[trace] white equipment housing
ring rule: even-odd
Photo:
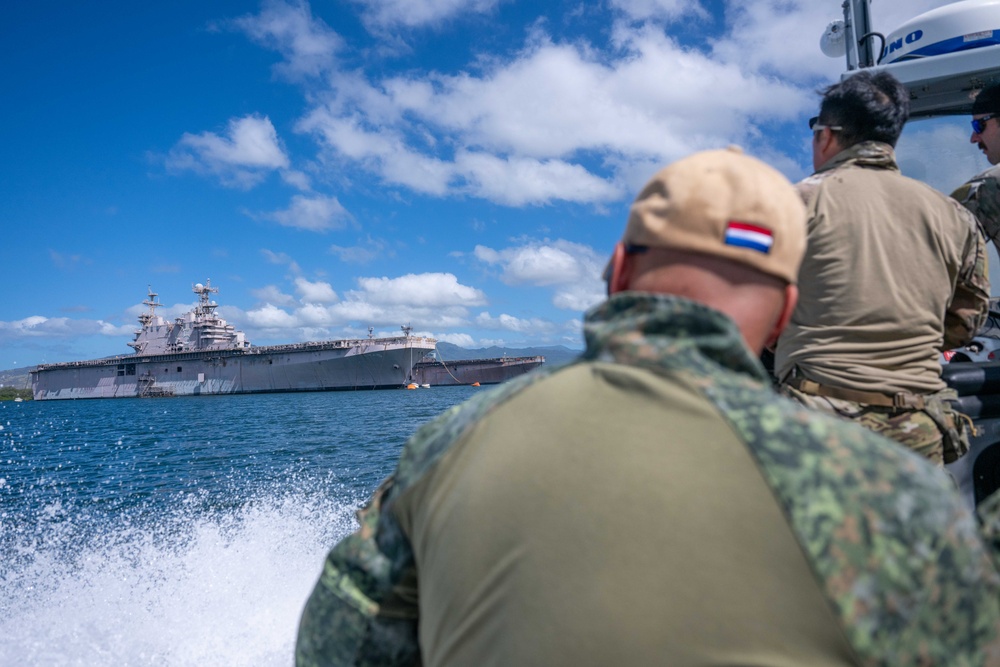
[[[861,69],[873,68],[890,72],[907,87],[911,95],[910,117],[915,118],[953,114],[969,114],[975,97],[982,88],[1000,82],[1000,0],[962,0],[927,12],[909,20],[887,36],[872,31],[869,8],[870,0],[844,0],[844,26],[832,23],[822,41],[824,53],[831,51],[831,37],[836,35],[835,25],[843,31],[847,70],[841,78],[851,76]],[[876,37],[882,40],[880,57],[876,58],[872,42]]]

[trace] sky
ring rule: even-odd
[[[554,345],[582,348],[581,314],[604,298],[600,273],[624,226],[630,201],[657,169],[692,152],[735,144],[797,181],[812,172],[808,118],[816,114],[820,89],[838,80],[846,62],[822,55],[818,40],[828,24],[842,17],[841,0],[391,0],[80,2],[37,0],[2,4],[0,21],[0,370],[127,353],[148,290],[158,293],[163,317],[178,317],[197,301],[191,286],[211,280],[220,314],[258,345],[399,333],[401,326],[466,348]],[[947,193],[989,165],[969,141],[968,116],[910,122],[896,150],[902,171]],[[938,0],[872,1],[873,26],[886,33],[923,11],[950,3]]]

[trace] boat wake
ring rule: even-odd
[[[181,667],[224,664],[259,667],[292,665],[298,617],[331,545],[354,528],[353,513],[361,500],[287,492],[287,486],[235,507],[206,511],[202,500],[193,495],[189,505],[158,516],[155,512],[137,512],[123,520],[95,517],[80,508],[64,508],[57,503],[42,508],[30,523],[0,512],[0,549],[5,561],[0,573],[0,665],[163,666]]]

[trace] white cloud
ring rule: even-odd
[[[604,258],[592,249],[581,244],[560,240],[535,242],[498,251],[482,246],[476,246],[475,254],[478,259],[490,263],[500,263],[503,267],[503,281],[509,284],[555,285],[574,284],[589,278],[599,278]]]
[[[263,329],[288,329],[301,326],[301,322],[298,318],[271,304],[266,304],[258,308],[251,310],[246,313],[246,317],[249,323],[254,326]]]
[[[308,3],[301,0],[289,2],[266,0],[259,14],[242,17],[233,21],[233,26],[244,32],[257,43],[280,52],[286,60],[277,68],[279,72],[292,78],[304,75],[316,76],[330,69],[334,62],[334,55],[343,46],[343,40],[323,22],[313,18]]]
[[[301,269],[296,261],[286,254],[272,251],[268,249],[262,249],[260,252],[268,263],[280,265],[287,265],[292,273],[297,275],[301,273]]]
[[[690,15],[703,19],[709,17],[708,13],[697,0],[610,0],[610,6],[621,11],[634,20],[643,20],[660,18],[667,19],[677,19]]]
[[[498,264],[503,260],[501,253],[491,248],[485,246],[477,245],[474,249],[474,256],[481,261],[490,264]]]
[[[304,172],[293,170],[283,170],[281,173],[281,179],[293,187],[301,191],[307,191],[311,190],[310,178]]]
[[[619,199],[624,193],[622,188],[590,173],[583,167],[558,160],[541,161],[531,158],[501,158],[485,153],[474,153],[463,151],[456,156],[456,167],[469,183],[467,191],[484,199],[511,206],[546,203],[558,199],[584,203],[597,203]]]
[[[496,329],[509,331],[522,334],[530,334],[534,336],[543,336],[551,333],[556,329],[552,323],[539,318],[525,319],[506,314],[502,314],[494,319],[488,312],[482,312],[476,318],[476,324],[485,329]]]
[[[338,257],[342,262],[358,264],[365,264],[370,262],[378,257],[382,256],[391,258],[395,256],[395,251],[389,248],[384,240],[380,239],[375,239],[369,236],[363,243],[352,247],[346,247],[335,245],[331,245],[329,249],[330,253]]]
[[[606,288],[603,282],[588,281],[584,283],[564,286],[553,295],[553,305],[563,310],[584,311],[598,304],[606,298]]]
[[[331,108],[319,108],[307,115],[297,126],[298,131],[313,133],[340,157],[356,161],[363,166],[378,173],[389,183],[404,186],[425,194],[442,196],[448,193],[449,183],[457,176],[454,166],[433,156],[423,155],[408,146],[402,136],[391,126],[381,126],[377,129],[365,129],[363,119],[355,116],[339,117]]]
[[[278,140],[276,131],[268,118],[252,115],[230,120],[224,137],[208,131],[197,135],[185,133],[168,155],[166,163],[169,168],[176,170],[191,170],[203,175],[214,175],[226,186],[248,189],[262,182],[272,170],[288,168],[289,161]]]
[[[103,320],[73,319],[63,317],[53,318],[42,316],[31,316],[20,320],[10,321],[0,321],[0,340],[5,340],[27,338],[68,338],[94,335],[118,337],[123,336],[130,336],[135,329],[135,325],[114,325]]]
[[[347,263],[366,264],[378,257],[380,253],[376,249],[365,248],[357,246],[351,247],[344,247],[333,245],[330,248],[330,252],[335,255],[343,262]]]
[[[467,194],[514,207],[557,200],[591,203],[619,200],[633,184],[622,177],[635,162],[661,164],[702,148],[724,146],[739,137],[742,143],[763,144],[761,123],[786,121],[810,110],[814,102],[811,90],[745,69],[743,62],[722,62],[676,43],[653,24],[631,29],[623,24],[614,26],[615,54],[596,52],[587,42],[554,44],[543,36],[532,41],[512,60],[485,63],[479,75],[422,73],[369,82],[354,74],[337,74],[330,89],[316,94],[323,102],[312,109],[296,128],[313,135],[332,152],[334,160],[350,160],[393,184],[431,195]],[[584,165],[584,155],[602,155],[601,161]],[[706,99],[712,100],[712,114],[705,114]]]
[[[728,2],[726,17],[728,32],[714,43],[712,56],[721,63],[742,68],[749,72],[764,72],[781,76],[808,87],[814,83],[832,83],[845,68],[845,58],[827,58],[819,50],[819,40],[827,25],[832,21],[842,18],[840,4],[817,2],[813,0],[758,0],[754,2]]]
[[[92,261],[80,254],[68,254],[49,249],[49,256],[52,263],[56,268],[64,270],[71,270],[76,268],[82,264],[91,265]]]
[[[466,307],[485,305],[486,301],[485,294],[478,289],[460,284],[455,275],[448,273],[426,273],[422,274],[410,274],[397,278],[359,278],[358,283],[363,293],[364,300],[381,305],[398,305],[403,304],[425,307],[459,306]],[[352,296],[362,296],[357,292],[351,292]]]
[[[53,325],[57,325],[60,321],[51,319],[41,316],[31,316],[23,319],[9,322],[0,322],[0,331],[8,332],[20,336],[45,335],[47,331],[52,331]],[[66,318],[60,318],[62,322],[66,322]]]
[[[576,256],[569,251],[572,245],[567,242],[556,242],[556,244],[536,244],[512,248],[499,252],[478,245],[475,250],[476,257],[487,261],[503,263],[504,281],[510,284],[527,284],[544,285],[563,284],[576,282],[584,271]]]
[[[464,13],[481,13],[490,11],[498,4],[500,0],[355,0],[365,7],[364,18],[367,25],[376,30],[395,26],[416,27],[435,25]]]
[[[461,333],[440,333],[432,336],[440,342],[445,342],[460,346],[468,349],[473,348],[476,344],[475,340],[469,334]]]
[[[306,303],[300,308],[295,313],[300,326],[307,327],[327,327],[334,323],[334,319],[330,310],[321,304],[317,303]]]
[[[824,57],[817,44],[825,25],[841,16],[841,7],[804,0],[727,1],[724,16],[714,20],[697,0],[611,0],[618,17],[609,27],[609,45],[578,36],[555,40],[546,34],[544,21],[535,24],[520,51],[508,56],[480,58],[461,72],[416,71],[382,78],[366,78],[364,70],[339,67],[332,56],[345,43],[303,3],[268,3],[259,15],[241,19],[239,24],[253,39],[283,54],[287,70],[327,74],[307,84],[308,109],[295,129],[314,136],[326,153],[320,159],[339,168],[354,167],[373,174],[385,183],[435,197],[472,196],[507,206],[537,205],[559,200],[593,205],[620,200],[635,190],[656,167],[695,151],[735,143],[775,164],[792,178],[800,177],[808,156],[784,154],[773,142],[774,127],[809,116],[818,103],[815,89],[835,80],[845,66],[843,60]],[[463,14],[494,10],[496,0],[366,0],[364,17],[373,26],[430,25]],[[946,4],[946,0],[916,0],[910,3],[874,3],[875,28],[887,32],[920,11]],[[674,22],[693,17],[709,28],[705,42],[691,46],[692,28]],[[302,176],[286,176],[300,190],[309,186]]]
[[[308,196],[302,195],[294,195],[287,209],[264,214],[264,218],[273,220],[284,226],[319,232],[342,228],[346,222],[352,219],[350,214],[340,203],[337,198],[319,195]]]
[[[260,301],[282,307],[294,307],[297,302],[293,296],[284,293],[276,286],[272,285],[268,285],[262,288],[249,290],[251,294]]]
[[[339,300],[331,286],[322,282],[312,282],[299,278],[294,281],[300,298],[294,304],[285,302],[281,308],[269,302],[247,312],[243,318],[257,331],[247,330],[252,341],[260,334],[302,340],[344,336],[344,330],[363,330],[369,327],[396,327],[409,323],[428,330],[444,330],[469,325],[468,308],[486,304],[486,297],[480,290],[461,284],[453,274],[409,274],[396,278],[358,278],[358,289],[346,291]],[[254,292],[259,295],[281,294],[280,290],[270,286]]]
[[[653,26],[630,29],[620,25],[614,29],[619,54],[596,53],[586,44],[554,44],[544,40],[528,46],[513,62],[495,65],[478,78],[467,74],[431,77],[437,93],[414,103],[410,95],[392,99],[401,107],[420,116],[424,121],[461,136],[465,145],[541,158],[567,157],[591,150],[634,156],[655,156],[661,160],[676,157],[698,147],[730,143],[732,132],[757,115],[787,118],[802,110],[808,98],[800,89],[783,82],[743,71],[738,65],[721,64],[696,51],[682,47]],[[391,98],[398,87],[392,79],[383,84]],[[706,100],[712,100],[711,119],[704,115]]]
[[[474,256],[486,264],[499,266],[501,270],[501,281],[511,285],[533,285],[553,288],[552,304],[559,308],[574,310],[584,310],[603,300],[605,287],[600,279],[600,275],[607,260],[607,256],[583,245],[563,240],[532,242],[498,251],[484,246],[476,246]]]
[[[317,304],[332,303],[338,301],[338,296],[329,283],[323,282],[311,282],[301,277],[295,278],[296,291],[300,296],[303,303],[310,304]]]

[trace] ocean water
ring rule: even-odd
[[[485,388],[437,387],[418,390],[38,402],[0,402],[0,665],[159,666],[177,667],[214,665],[267,667],[292,665],[297,619],[331,545],[355,528],[354,511],[393,468],[405,439],[421,424]]]

